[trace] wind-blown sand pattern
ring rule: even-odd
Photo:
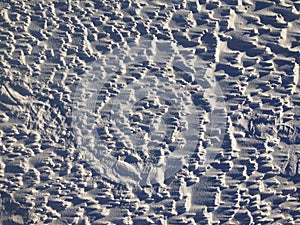
[[[58,0],[10,1],[2,0],[0,4],[0,163],[0,224],[7,225],[36,224],[117,224],[215,224],[300,224],[300,134],[300,88],[299,83],[300,45],[300,1],[284,0],[229,0],[111,1],[66,1]]]

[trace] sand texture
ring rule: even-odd
[[[7,225],[59,224],[86,225],[144,225],[191,224],[261,225],[265,224],[300,225],[300,40],[300,1],[291,0],[75,0],[0,0],[0,224]]]

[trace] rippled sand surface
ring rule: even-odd
[[[82,1],[38,0],[30,1],[2,0],[0,7],[0,225],[61,224],[95,225],[114,224],[118,225],[169,224],[232,224],[300,224],[300,202],[299,198],[300,180],[300,96],[299,75],[300,53],[300,1],[284,0],[228,0],[112,1]]]

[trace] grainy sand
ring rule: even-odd
[[[95,225],[106,224],[177,224],[262,224],[300,224],[300,203],[299,199],[300,179],[300,96],[299,75],[300,53],[300,1],[284,0],[255,0],[128,1],[82,1],[38,0],[32,1],[2,0],[0,6],[0,221],[2,225],[61,224]]]

